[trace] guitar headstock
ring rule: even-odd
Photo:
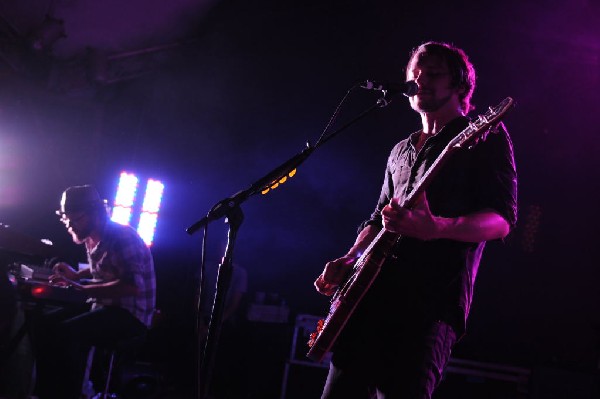
[[[459,148],[463,147],[466,142],[473,141],[473,145],[477,143],[480,139],[484,141],[490,131],[495,131],[501,120],[508,111],[514,104],[514,100],[510,97],[506,97],[504,100],[494,107],[489,107],[487,112],[478,116],[477,118],[470,122],[468,127],[459,134],[449,143],[448,147],[452,147]]]

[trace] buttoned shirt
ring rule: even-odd
[[[136,287],[139,292],[134,296],[125,296],[118,298],[96,298],[96,304],[104,306],[119,306],[127,310],[144,324],[150,326],[156,302],[156,281],[153,260],[150,250],[133,227],[121,225],[109,220],[104,228],[101,240],[96,247],[89,250],[87,254],[93,279],[103,283],[118,280]]]
[[[474,285],[485,242],[472,243],[443,239],[424,241],[404,236],[399,241],[374,284],[363,301],[372,305],[362,305],[366,309],[381,308],[395,305],[404,314],[431,319],[441,319],[450,323],[459,335],[464,331],[473,296]],[[457,217],[488,209],[495,211],[505,219],[512,228],[517,221],[517,178],[511,140],[503,125],[497,131],[490,134],[471,148],[462,148],[451,155],[425,190],[432,214],[447,218]],[[427,139],[419,151],[415,148],[420,132],[415,132],[394,147],[388,159],[382,190],[375,209],[370,218],[362,224],[361,228],[369,224],[382,227],[381,211],[393,197],[399,197],[402,204],[451,139],[468,126],[468,118],[460,117],[449,123],[437,134]]]

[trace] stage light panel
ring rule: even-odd
[[[132,213],[132,209],[130,208],[123,207],[119,206],[115,206],[114,208],[113,206],[111,220],[120,224],[127,225],[128,225],[131,219]]]
[[[137,230],[147,246],[151,246],[153,242],[158,217],[158,213],[153,213],[143,212],[140,216],[140,218]]]
[[[135,202],[136,195],[139,179],[134,174],[125,172],[121,172],[119,182],[112,212],[111,220],[124,225],[129,225],[133,213],[132,208]]]
[[[158,180],[152,179],[148,179],[142,209],[138,226],[138,232],[147,245],[151,246],[152,244],[156,228],[157,221],[164,190],[164,184]]]
[[[121,172],[120,178],[116,196],[115,201],[115,205],[126,207],[132,207],[134,203],[137,190],[138,186],[139,179],[133,173]]]
[[[143,204],[142,208],[142,212],[158,213],[160,208],[160,204],[162,200],[162,197],[164,189],[164,184],[157,180],[149,179],[147,185]]]
[[[136,196],[139,182],[139,178],[134,174],[123,171],[120,176],[119,182],[112,212],[111,220],[124,225],[129,225],[139,211],[139,216],[137,230],[147,246],[151,246],[154,238],[160,207],[164,190],[164,185],[161,181],[153,179],[148,179],[144,192],[144,196],[140,213],[139,200],[136,207]]]

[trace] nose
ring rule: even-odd
[[[67,217],[63,217],[62,216],[61,221],[65,226],[67,229],[72,226],[72,221],[68,218]]]

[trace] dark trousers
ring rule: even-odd
[[[386,399],[430,399],[435,388],[440,382],[443,370],[448,362],[452,347],[456,340],[456,335],[451,326],[441,321],[390,327],[383,331],[361,331],[365,335],[341,336],[334,353],[321,399],[365,399],[369,398]]]
[[[37,375],[36,392],[40,399],[78,399],[80,396],[88,351],[91,346],[101,347],[114,345],[116,341],[141,335],[145,333],[147,327],[125,309],[118,307],[104,307],[82,313],[75,314],[71,311],[58,312],[36,323],[34,341]]]

